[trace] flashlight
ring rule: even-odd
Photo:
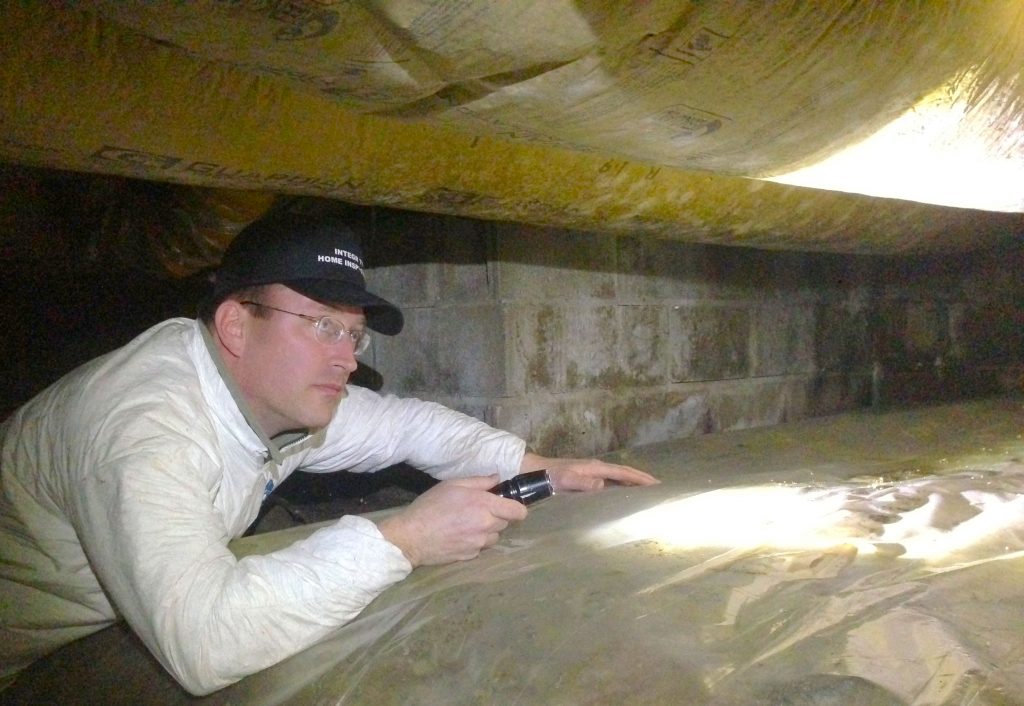
[[[500,496],[518,501],[524,505],[528,505],[551,496],[554,492],[547,470],[539,470],[518,475],[489,489],[493,493]]]

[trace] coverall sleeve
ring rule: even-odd
[[[348,397],[341,404],[328,429],[324,445],[313,453],[304,471],[331,471],[346,469],[355,472],[375,471],[400,462],[408,463],[439,479],[496,474],[506,479],[518,473],[526,448],[525,442],[519,437],[439,404],[418,399],[381,395],[365,388],[351,387]],[[356,447],[351,440],[360,440]]]
[[[155,423],[137,420],[127,426],[115,452],[102,459],[82,483],[73,502],[73,520],[93,569],[115,606],[165,668],[193,695],[207,694],[273,664],[313,644],[353,618],[384,589],[407,576],[412,568],[399,550],[384,539],[371,521],[349,516],[278,552],[236,560],[227,547],[229,537],[214,503],[220,471],[210,454]]]

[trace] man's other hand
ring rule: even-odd
[[[660,483],[654,476],[629,466],[608,463],[597,459],[569,459],[547,458],[528,452],[524,457],[519,472],[526,472],[543,469],[547,469],[555,492],[600,490],[605,487],[607,480],[622,485],[645,486]]]

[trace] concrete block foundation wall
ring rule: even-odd
[[[853,256],[765,251],[593,234],[377,209],[368,253],[370,286],[403,306],[408,322],[398,338],[378,337],[365,363],[381,375],[383,391],[436,400],[523,436],[539,452],[562,455],[591,455],[625,447],[698,434],[770,424],[867,406],[936,399],[969,391],[939,388],[977,366],[979,355],[991,358],[986,379],[1012,379],[1021,366],[1020,334],[1024,301],[1019,283],[1003,282],[1007,291],[993,293],[983,282],[990,277],[984,257],[904,260]],[[1005,319],[995,343],[980,321]]]

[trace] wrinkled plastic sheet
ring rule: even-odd
[[[534,506],[527,520],[504,533],[499,544],[471,562],[420,569],[378,598],[360,617],[314,648],[203,700],[212,703],[281,704],[837,704],[1024,704],[1024,404],[1019,400],[999,400],[878,415],[866,413],[667,443],[624,452],[619,458],[657,473],[664,483],[650,488],[615,488],[589,495],[557,495]],[[85,695],[104,672],[118,675],[106,693],[148,688],[147,703],[170,703],[186,698],[122,630],[90,645],[89,674],[74,691]],[[316,529],[301,527],[242,540],[234,546],[239,555],[270,550]]]

